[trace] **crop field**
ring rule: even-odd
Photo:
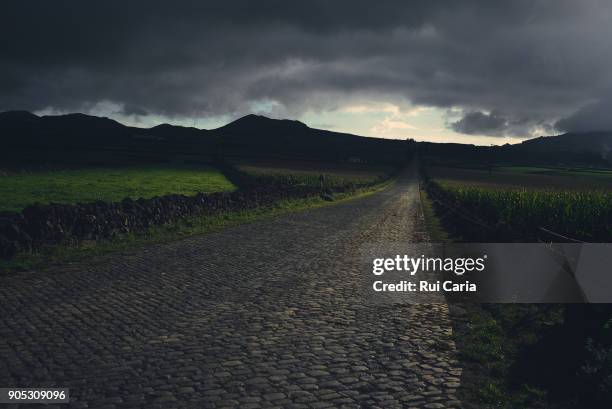
[[[441,194],[446,201],[455,205],[491,225],[504,225],[531,238],[537,237],[541,228],[572,238],[585,241],[612,241],[612,172],[603,170],[528,167],[496,167],[490,172],[485,169],[453,168],[434,167],[427,169],[428,175],[436,182],[431,186]],[[468,223],[463,226],[463,230],[469,230]]]
[[[254,175],[291,175],[303,177],[315,177],[318,179],[322,174],[327,178],[332,178],[338,180],[350,181],[354,183],[364,183],[373,182],[383,177],[391,171],[391,167],[354,164],[342,164],[318,162],[299,161],[271,160],[251,161],[235,161],[235,165],[243,172]]]
[[[506,242],[559,241],[612,242],[612,172],[605,170],[528,167],[498,167],[489,169],[429,167],[426,172],[430,179],[426,186],[429,197],[445,234],[449,234],[452,240],[472,242]],[[472,377],[467,393],[479,400],[493,404],[510,400],[517,401],[516,407],[545,407],[545,405],[532,405],[548,393],[558,394],[563,389],[538,382],[544,377],[558,379],[570,373],[578,395],[609,398],[609,353],[608,323],[611,315],[599,312],[594,308],[584,309],[579,305],[579,318],[572,321],[570,305],[554,304],[475,304],[467,306],[470,316],[469,325],[460,325],[457,334],[461,357],[469,368],[468,374]],[[543,354],[543,350],[569,350],[570,347],[584,360],[579,370],[552,354]],[[584,322],[590,322],[590,340],[577,349],[575,344],[560,346],[578,332],[582,335]],[[550,373],[539,369],[557,367]]]
[[[11,173],[0,176],[0,211],[18,211],[33,203],[69,203],[90,202],[99,200],[108,201],[119,201],[127,197],[134,199],[173,194],[193,195],[200,192],[204,193],[235,190],[235,186],[218,171],[209,167],[178,167],[148,166],[149,167],[109,168],[95,168],[83,169]]]
[[[529,188],[559,191],[572,190],[588,191],[597,190],[612,191],[612,170],[575,169],[532,167],[493,167],[490,172],[486,169],[480,168],[442,167],[428,167],[426,170],[430,177],[446,184],[464,187],[468,186],[488,188],[496,188],[522,189]]]
[[[440,183],[441,187],[447,200],[460,206],[481,219],[493,224],[502,223],[531,237],[538,234],[537,230],[541,227],[578,240],[597,242],[612,242],[612,193],[601,191],[561,191],[496,189],[477,187],[460,187],[455,184]]]

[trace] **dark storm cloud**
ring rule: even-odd
[[[508,121],[497,113],[493,112],[488,114],[477,111],[465,114],[462,118],[451,125],[452,129],[461,133],[475,135],[503,135],[508,129]]]
[[[612,97],[605,97],[598,101],[585,105],[573,114],[558,121],[555,125],[556,128],[563,131],[573,132],[606,131],[612,130]]]
[[[121,108],[120,112],[124,115],[128,115],[145,116],[149,115],[147,111],[139,107],[130,105],[125,105]]]
[[[184,1],[102,2],[64,1],[5,1],[0,18],[0,110],[19,109],[87,110],[101,102],[115,103],[125,115],[149,114],[175,116],[238,115],[266,105],[278,116],[298,115],[306,109],[324,110],[336,107],[348,98],[391,98],[421,104],[462,109],[468,114],[452,126],[459,131],[515,134],[557,121],[562,128],[574,113],[612,87],[612,54],[609,46],[611,5],[603,1],[520,1],[506,2],[476,1],[311,1],[307,2],[228,0],[221,2]],[[490,116],[481,112],[503,112],[503,119]]]
[[[476,111],[465,113],[459,120],[450,123],[450,128],[457,132],[470,135],[477,135],[498,136],[502,137],[509,136],[519,137],[529,135],[532,129],[536,129],[548,133],[554,132],[554,127],[544,121],[538,121],[531,118],[506,116],[498,112],[494,111],[487,113]]]

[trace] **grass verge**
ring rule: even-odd
[[[543,307],[539,305],[465,304],[451,304],[449,308],[452,319],[453,335],[458,351],[458,355],[463,367],[459,396],[467,409],[482,408],[522,409],[527,408],[559,408],[572,407],[564,404],[550,404],[546,390],[521,382],[520,375],[513,372],[513,367],[520,352],[537,342],[544,328],[561,321],[561,309],[554,306]],[[421,189],[420,194],[427,230],[434,243],[450,243],[454,238],[446,232],[434,210],[432,202],[425,190]]]
[[[447,243],[451,241],[449,235],[444,229],[439,219],[436,215],[433,207],[433,203],[423,188],[419,189],[421,203],[426,227],[430,237],[434,243]]]
[[[273,206],[255,208],[236,212],[222,213],[214,216],[188,217],[172,224],[151,227],[143,232],[119,235],[112,239],[96,241],[86,241],[76,244],[63,244],[46,247],[31,253],[23,253],[8,261],[0,259],[0,271],[5,274],[44,268],[69,262],[74,262],[115,252],[133,250],[149,244],[168,242],[196,235],[217,231],[228,227],[252,222],[289,213],[332,205],[372,194],[384,189],[395,181],[390,180],[371,187],[359,189],[352,193],[342,193],[334,194],[334,201],[330,202],[318,197],[280,201]]]
[[[556,402],[548,397],[548,391],[523,380],[523,373],[518,373],[516,365],[524,351],[538,342],[546,328],[561,320],[561,308],[557,306],[546,306],[530,304],[464,304],[460,306],[451,306],[451,314],[459,309],[462,315],[453,317],[454,338],[464,370],[461,383],[460,398],[468,403],[467,408],[492,408],[512,409],[535,408],[567,408],[574,407],[575,402]]]

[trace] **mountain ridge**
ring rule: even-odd
[[[161,124],[148,128],[129,126],[108,118],[82,114],[39,116],[22,111],[0,113],[0,141],[6,148],[4,158],[10,161],[17,157],[27,161],[38,160],[50,161],[69,160],[65,152],[78,153],[83,160],[94,159],[103,163],[120,158],[124,161],[152,160],[157,161],[204,161],[214,157],[239,156],[271,157],[339,161],[355,160],[370,162],[398,162],[405,159],[406,141],[380,139],[311,128],[299,121],[274,119],[258,115],[247,115],[216,129],[201,129],[168,124]]]
[[[190,152],[194,155],[243,155],[283,157],[308,157],[321,160],[398,161],[406,152],[410,143],[403,140],[378,138],[312,128],[297,120],[275,119],[253,114],[246,115],[217,128],[205,129],[168,124],[161,124],[148,128],[129,126],[112,119],[79,113],[39,116],[27,111],[0,111],[0,141],[5,147],[23,152],[28,150],[65,149],[111,151],[153,151],[156,157],[172,156],[176,153]],[[467,144],[422,142],[416,143],[420,150],[429,154],[445,156],[471,157],[484,161],[490,151],[503,160],[520,161],[522,155],[534,161],[548,161],[546,155],[550,156],[552,162],[571,162],[574,155],[578,161],[605,166],[605,162],[612,164],[612,131],[608,132],[571,133],[533,138],[514,144],[490,148]]]

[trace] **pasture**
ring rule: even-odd
[[[340,164],[336,163],[288,160],[253,160],[235,160],[234,165],[240,170],[246,173],[254,175],[288,175],[312,177],[318,177],[322,175],[355,183],[366,183],[373,182],[385,176],[392,170],[391,167],[357,164]]]
[[[213,167],[202,167],[141,166],[131,167],[94,168],[8,173],[0,177],[0,211],[19,211],[32,203],[79,203],[97,201],[119,201],[127,197],[134,199],[174,194],[194,195],[200,192],[204,193],[235,190],[235,186]]]
[[[0,211],[19,211],[30,204],[64,203],[68,204],[90,202],[99,200],[108,202],[119,201],[127,197],[134,199],[175,194],[191,195],[223,191],[230,191],[238,188],[219,171],[211,166],[161,165],[145,165],[141,166],[114,166],[51,170],[43,169],[28,171],[12,171],[0,172]],[[271,183],[277,181],[298,184],[319,185],[319,175],[325,175],[325,187],[333,188],[351,183],[362,184],[374,182],[386,175],[390,168],[355,164],[341,164],[301,161],[265,160],[252,160],[233,163],[239,170],[257,178],[259,183]]]

